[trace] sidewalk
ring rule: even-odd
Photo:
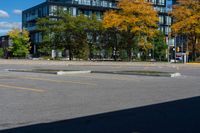
[[[194,63],[182,64],[176,63],[178,64],[173,63],[163,62],[118,62],[110,61],[112,62],[102,61],[57,61],[49,60],[51,61],[45,60],[34,60],[16,59],[0,59],[0,65],[7,65],[5,64],[12,65],[54,65],[63,66],[67,66],[71,65],[71,66],[75,65],[80,66],[191,66],[195,65],[196,66],[200,66],[200,63]]]

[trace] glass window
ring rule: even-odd
[[[158,0],[158,5],[165,5],[165,0]]]
[[[51,16],[55,16],[57,14],[55,13],[57,10],[57,6],[53,5],[51,5],[49,9],[49,15]]]
[[[159,29],[160,31],[164,33],[164,27],[160,26]]]
[[[164,16],[161,16],[160,14],[159,19],[159,24],[164,24]]]
[[[48,12],[47,14],[47,6],[46,6],[44,7],[43,8],[43,16],[47,16]]]
[[[103,7],[107,7],[108,6],[108,2],[106,1],[102,1],[102,5]]]
[[[170,16],[166,16],[166,23],[167,25],[171,25],[172,24],[172,20]]]
[[[77,15],[77,11],[76,7],[72,7],[72,15],[75,16]]]
[[[99,11],[97,11],[96,14],[97,19],[100,20],[101,19],[101,15]]]
[[[168,26],[166,26],[165,29],[165,34],[167,35],[171,32],[171,28]]]
[[[152,3],[156,4],[156,0],[151,0]]]
[[[85,10],[84,13],[84,15],[89,16],[90,14],[89,10]]]

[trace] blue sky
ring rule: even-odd
[[[0,35],[4,35],[10,30],[13,28],[20,27],[21,25],[21,11],[29,8],[40,3],[44,2],[46,0],[0,0]]]

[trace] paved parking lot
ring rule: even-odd
[[[147,131],[152,132],[162,132],[163,133],[169,131],[174,132],[195,131],[199,131],[198,126],[200,124],[200,120],[195,111],[200,111],[200,104],[196,103],[200,101],[198,98],[200,95],[200,69],[199,65],[182,65],[164,64],[151,65],[147,64],[133,65],[82,65],[78,64],[68,65],[53,65],[45,64],[41,65],[33,64],[29,65],[25,64],[8,64],[0,64],[0,132],[35,132],[35,126],[38,132],[56,132],[60,131],[81,132],[104,132],[129,132],[146,133]],[[106,71],[111,70],[154,70],[161,71],[180,72],[183,76],[175,78],[126,75],[98,74],[93,73],[89,74],[72,74],[59,76],[51,74],[16,72],[7,72],[6,69],[31,69],[33,68],[63,69],[74,70],[102,70]],[[194,107],[190,104],[180,104],[167,107],[156,107],[160,105],[186,99],[193,99]],[[156,111],[149,109],[152,114],[147,115],[147,119],[142,115],[149,114],[142,110],[141,118],[132,109],[139,109],[145,107],[154,107],[155,104]],[[124,111],[122,110],[129,110],[128,113],[133,113],[127,117],[126,113],[122,115],[116,115],[121,117],[115,120],[116,116],[105,115],[101,116],[101,114]],[[60,121],[68,121],[60,124],[60,125],[66,125],[60,129],[58,125],[52,127],[47,124],[59,122]],[[79,118],[86,118],[82,124],[86,126],[81,126],[81,122],[73,124],[70,120],[79,120]],[[45,122],[48,126],[40,129],[39,125]],[[185,108],[188,111],[190,111],[179,116],[179,112],[183,113]],[[169,125],[175,121],[178,120],[174,127]],[[92,119],[90,124],[90,116],[98,116]],[[121,121],[123,123],[114,123],[117,121]],[[162,126],[156,122],[160,123],[164,122]],[[122,126],[125,120],[126,125]],[[189,126],[184,127],[184,123]],[[171,113],[173,117],[169,117]],[[135,123],[135,127],[131,123]],[[136,125],[140,122],[140,126]],[[99,118],[100,116],[103,120]]]

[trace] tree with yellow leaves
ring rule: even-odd
[[[196,55],[197,47],[196,47],[199,41],[200,37],[200,1],[198,0],[177,0],[178,4],[173,7],[173,10],[171,14],[174,19],[174,22],[172,26],[172,30],[174,34],[179,35],[187,35],[192,43],[192,57],[193,61],[195,61]]]
[[[111,11],[106,12],[104,16],[103,22],[103,26],[106,28],[115,28],[122,32],[126,33],[127,51],[128,57],[130,61],[131,59],[131,48],[134,43],[133,44],[134,37],[138,37],[142,39],[143,40],[149,40],[145,38],[147,38],[153,36],[157,31],[158,18],[157,13],[153,8],[153,7],[152,3],[148,2],[145,0],[121,0],[118,4],[118,6],[119,10]],[[149,43],[142,43],[144,44],[148,44],[149,46]]]

